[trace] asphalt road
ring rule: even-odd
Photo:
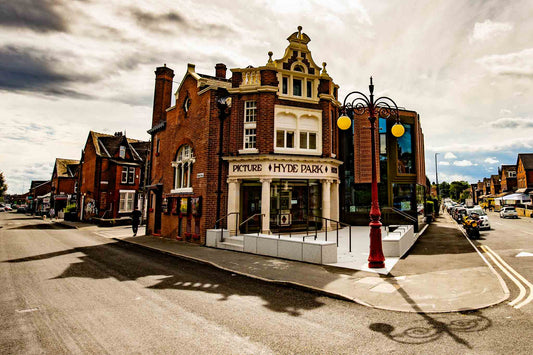
[[[381,311],[299,290],[277,286],[220,271],[214,268],[126,245],[97,235],[95,230],[76,230],[55,228],[46,222],[16,214],[0,213],[0,354],[46,353],[51,354],[92,353],[237,354],[290,353],[313,354],[427,353],[440,354],[530,354],[533,346],[531,336],[533,329],[531,315],[503,304],[476,312],[444,314],[416,314]]]

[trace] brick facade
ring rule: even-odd
[[[78,195],[79,206],[78,217],[83,220],[89,220],[93,218],[116,218],[129,216],[131,212],[130,208],[121,209],[120,194],[126,192],[133,192],[133,207],[137,202],[139,197],[138,192],[143,183],[144,175],[144,164],[149,143],[127,138],[118,132],[114,136],[90,131],[80,161],[78,181],[79,190]],[[123,182],[123,168],[127,168],[126,182]],[[121,157],[121,146],[124,147],[124,156]]]
[[[225,159],[235,157],[263,157],[276,155],[276,134],[275,130],[276,108],[282,106],[304,111],[308,109],[320,112],[321,126],[319,130],[321,140],[315,143],[322,149],[321,154],[315,155],[317,159],[335,157],[338,148],[334,120],[338,114],[337,87],[327,73],[314,63],[307,47],[308,37],[298,32],[289,37],[290,44],[283,58],[275,61],[270,58],[266,66],[231,69],[231,79],[226,79],[226,66],[220,63],[215,66],[215,76],[196,73],[194,65],[190,64],[175,93],[175,105],[170,108],[172,69],[165,67],[156,68],[156,77],[152,126],[149,132],[152,136],[152,150],[149,167],[149,201],[147,233],[177,239],[186,239],[200,244],[204,244],[206,230],[214,227],[217,217],[217,206],[220,200],[219,218],[226,216],[228,207],[228,161],[223,161],[219,177],[220,122],[223,117],[222,155]],[[194,160],[190,183],[190,187],[184,188],[175,185],[176,154],[186,144],[192,148]],[[302,77],[307,86],[303,87],[301,97],[294,98],[289,94],[281,95],[281,75],[289,75],[295,64],[304,67],[303,72],[296,71],[295,75]],[[244,145],[245,137],[245,106],[247,101],[254,101],[256,106],[255,137],[255,148],[246,150]],[[173,211],[171,207],[182,201],[202,198],[201,214],[193,216],[189,207],[187,214]],[[222,103],[220,99],[231,99]]]

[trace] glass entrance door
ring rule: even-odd
[[[244,221],[256,214],[261,214],[261,202],[262,186],[260,182],[245,181],[241,185],[241,217],[239,223]],[[261,216],[257,216],[240,227],[240,233],[247,233],[258,232],[261,226]]]
[[[321,186],[318,180],[297,180],[281,179],[279,180],[273,180],[271,184],[270,223],[270,228],[273,232],[286,231],[304,231],[308,229],[315,229],[317,226],[312,217],[314,215],[321,216]]]

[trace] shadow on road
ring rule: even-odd
[[[13,227],[7,229],[14,230],[33,230],[56,229],[54,230],[61,229],[75,229],[75,227],[72,227],[67,225],[52,223],[40,223],[36,224],[26,225],[21,226]]]
[[[128,245],[116,243],[76,248],[67,250],[4,261],[8,263],[18,263],[44,260],[79,253],[84,255],[78,257],[81,262],[72,263],[59,275],[52,279],[59,279],[76,277],[81,278],[100,279],[113,278],[121,282],[136,280],[144,277],[153,276],[161,277],[156,283],[145,288],[157,290],[165,289],[215,294],[220,295],[219,301],[227,301],[234,295],[259,297],[265,301],[264,307],[272,311],[286,313],[292,316],[300,316],[302,310],[309,310],[324,306],[322,302],[318,300],[319,295],[306,292],[299,292],[297,297],[293,296],[296,291],[278,287],[268,283],[223,271],[210,266],[180,259]]]
[[[410,344],[422,344],[435,341],[444,335],[448,335],[457,343],[471,349],[473,347],[457,333],[467,333],[480,332],[485,330],[492,326],[492,321],[488,318],[482,315],[482,312],[478,310],[446,314],[430,314],[423,312],[414,300],[409,295],[398,283],[396,279],[392,278],[383,278],[388,282],[395,287],[402,296],[423,319],[418,321],[402,330],[396,330],[393,325],[386,323],[373,323],[369,325],[369,329],[382,334],[389,339],[399,343]]]

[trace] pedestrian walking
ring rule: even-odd
[[[132,224],[133,236],[136,236],[138,229],[138,228],[140,221],[141,216],[141,212],[139,211],[137,206],[135,206],[134,210],[131,217],[132,219]]]

